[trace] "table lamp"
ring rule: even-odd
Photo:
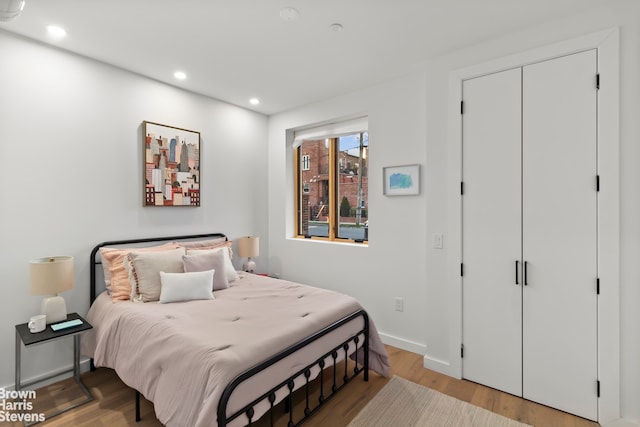
[[[73,257],[69,256],[54,256],[52,257],[34,259],[29,262],[30,284],[30,293],[33,295],[46,295],[41,304],[41,314],[46,315],[46,324],[67,320],[67,312],[64,298],[57,294],[72,289],[74,285],[74,276]]]
[[[239,238],[238,245],[238,255],[241,257],[247,257],[247,262],[243,264],[243,270],[246,272],[254,273],[256,267],[255,262],[250,259],[259,255],[259,237],[251,236]]]

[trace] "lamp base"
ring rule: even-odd
[[[46,323],[49,324],[67,320],[67,315],[66,304],[64,298],[56,295],[56,296],[45,297],[42,301],[41,308],[41,314],[46,315]]]
[[[251,273],[254,273],[256,266],[255,262],[250,260],[250,257],[243,265],[243,271]]]

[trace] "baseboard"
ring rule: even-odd
[[[602,427],[640,427],[640,422],[627,419],[621,419],[617,420],[605,423],[601,423]]]
[[[378,333],[383,343],[385,344],[418,354],[423,355],[426,353],[426,345],[402,338],[383,333]]]
[[[424,355],[423,364],[424,368],[449,376],[456,378],[456,376],[451,374],[451,367],[450,363],[445,361],[430,357],[428,355]]]
[[[73,375],[73,363],[60,368],[28,378],[21,378],[21,383],[35,383],[27,387],[30,389],[40,388],[57,382],[70,377]],[[83,373],[90,370],[90,358],[84,358],[80,360],[80,372]],[[11,383],[0,387],[6,390],[15,390],[15,383]]]

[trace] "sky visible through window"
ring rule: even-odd
[[[359,134],[349,135],[340,137],[340,146],[341,150],[347,151],[354,156],[358,156],[359,154],[360,141]],[[363,146],[368,147],[368,132],[364,132],[363,141]]]

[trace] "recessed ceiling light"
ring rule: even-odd
[[[280,16],[283,20],[288,21],[292,21],[298,19],[300,15],[299,11],[297,9],[290,7],[285,7],[280,10]]]
[[[183,71],[177,71],[174,73],[174,77],[179,80],[183,80],[186,79],[187,76],[186,75]]]
[[[25,0],[5,0],[0,3],[0,22],[6,22],[11,21],[20,15],[25,5]]]
[[[48,27],[47,25],[47,31],[49,35],[57,39],[60,39],[66,36],[67,34],[65,29],[61,27],[53,25],[49,25]]]
[[[255,98],[252,98],[248,101],[253,105],[257,105],[261,102],[260,101],[259,99],[254,97]]]
[[[343,26],[341,24],[337,23],[334,23],[329,26],[329,27],[331,31],[336,33],[341,31],[343,30]]]

